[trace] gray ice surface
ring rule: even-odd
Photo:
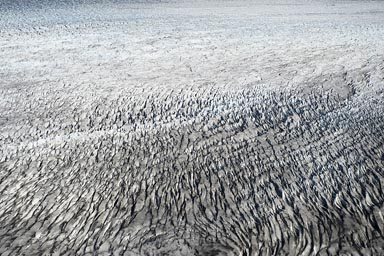
[[[166,3],[157,1],[17,1],[0,1],[0,255],[358,255],[384,255],[384,2],[380,1],[175,1]]]

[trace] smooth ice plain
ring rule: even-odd
[[[384,1],[193,1],[186,2],[64,1],[0,0],[0,255],[384,255]]]

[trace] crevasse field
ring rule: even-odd
[[[384,2],[380,1],[196,1],[190,2],[64,1],[0,0],[0,255],[384,255]]]

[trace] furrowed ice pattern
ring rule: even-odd
[[[32,13],[22,26],[20,13],[2,12],[9,20],[0,19],[0,58],[3,65],[0,69],[0,255],[7,255],[340,255],[384,255],[384,50],[380,43],[384,36],[384,18],[369,9],[384,10],[381,3],[365,3],[360,14],[359,2],[345,3],[335,6],[316,3],[323,12],[311,16],[311,4],[294,7],[307,14],[298,20],[299,14],[278,5],[243,5],[224,8],[150,6],[113,8],[109,5],[95,14],[86,12],[93,6],[80,8],[65,24],[65,9],[49,10],[46,19]],[[344,13],[349,25],[343,30],[337,22]],[[267,26],[259,20],[260,8],[266,11]],[[344,12],[333,15],[336,10]]]

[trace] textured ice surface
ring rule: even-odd
[[[258,1],[254,2],[202,1],[168,3],[121,1],[0,1],[0,255],[79,254],[120,255],[327,255],[353,254],[380,255],[384,254],[384,98],[384,3],[379,1]]]

